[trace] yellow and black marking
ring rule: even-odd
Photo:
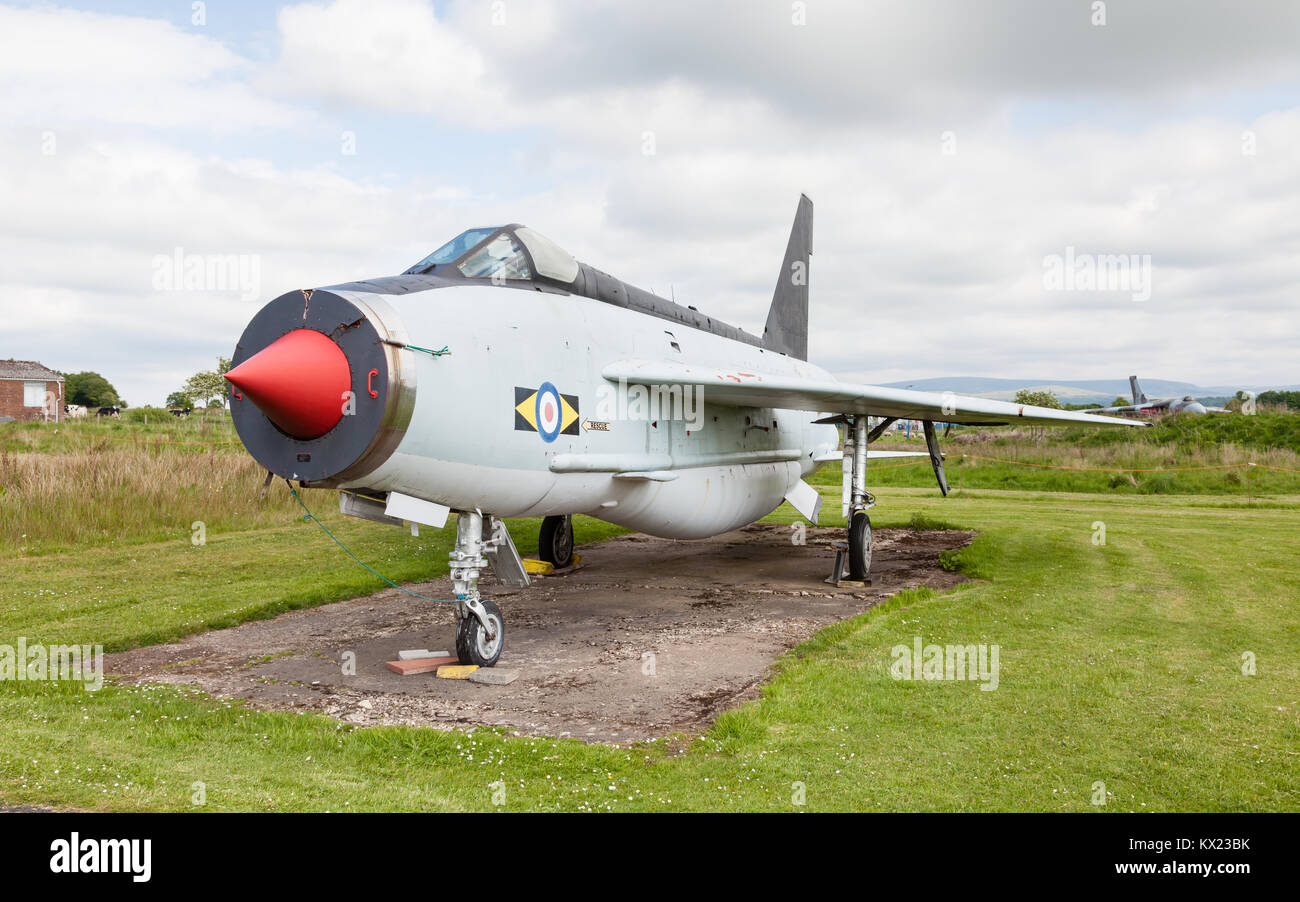
[[[537,389],[515,386],[514,430],[536,432],[547,442],[553,441],[560,435],[580,435],[579,399],[577,395],[560,394],[551,383],[545,382]]]

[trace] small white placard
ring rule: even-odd
[[[450,507],[394,492],[389,492],[385,512],[390,517],[439,528],[444,527],[450,512]]]

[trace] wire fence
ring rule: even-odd
[[[111,441],[130,442],[135,444],[205,446],[216,445],[242,445],[239,440],[212,439],[192,441],[163,439],[137,436],[113,436],[94,432],[67,430],[60,430],[56,432],[52,432],[48,435],[66,436],[91,439],[99,439]]]

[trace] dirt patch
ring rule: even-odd
[[[454,650],[455,615],[451,605],[432,605],[393,590],[200,635],[184,641],[106,656],[106,671],[125,680],[192,684],[218,696],[245,698],[262,707],[314,710],[356,724],[492,725],[528,734],[568,737],[597,742],[625,742],[702,729],[724,709],[752,697],[778,655],[830,623],[853,616],[905,588],[923,586],[942,590],[964,579],[939,567],[940,552],[969,544],[973,532],[877,529],[870,588],[835,589],[823,581],[831,570],[831,541],[842,538],[843,530],[808,528],[806,546],[792,546],[789,526],[755,525],[708,540],[688,542],[629,535],[581,548],[582,564],[568,573],[540,579],[528,590],[513,590],[497,585],[490,575],[480,585],[501,607],[506,619],[506,647],[497,667],[520,671],[515,683],[498,687],[426,675],[400,677],[383,666],[403,649]],[[410,588],[431,597],[447,597],[449,584],[443,579]],[[347,652],[355,654],[355,675],[342,675]]]

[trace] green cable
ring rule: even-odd
[[[404,346],[410,349],[427,353],[435,357],[444,356],[450,354],[449,346],[445,346],[439,350],[434,350],[413,345],[408,344]]]
[[[303,519],[314,521],[335,543],[365,569],[389,585],[416,598],[437,603],[443,603],[456,604],[456,600],[436,599],[427,597],[411,591],[399,585],[376,571],[360,559],[329,530],[316,516],[312,514],[294,488],[286,478],[286,483],[295,499],[305,513]]]

